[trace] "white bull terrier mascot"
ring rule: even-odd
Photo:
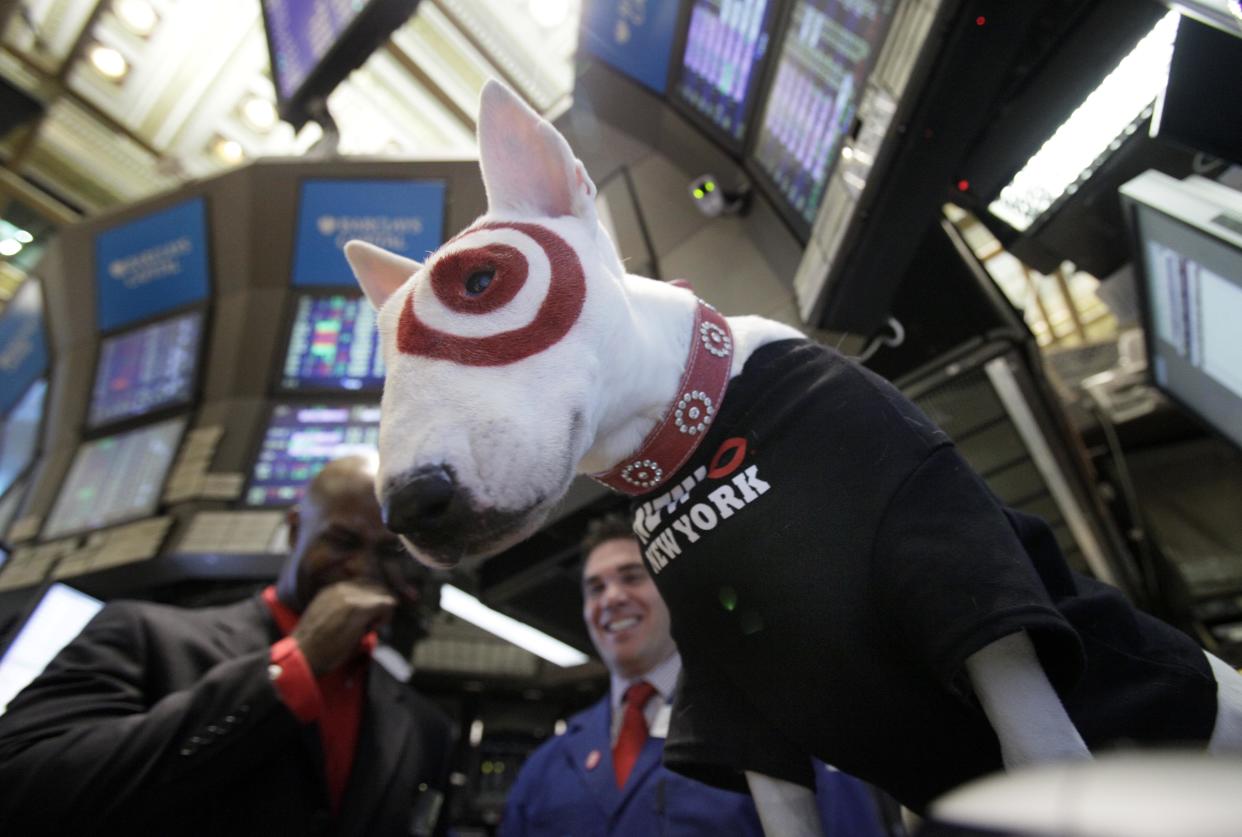
[[[420,561],[439,568],[499,552],[534,532],[580,472],[632,497],[633,526],[668,609],[685,668],[665,752],[666,765],[711,782],[751,791],[770,834],[816,834],[811,755],[879,786],[917,812],[943,792],[984,773],[1029,763],[1090,758],[1090,750],[1121,742],[1197,746],[1214,752],[1242,750],[1242,676],[1171,628],[1133,609],[1116,590],[1069,571],[1046,524],[1004,508],[959,456],[949,438],[887,382],[788,326],[756,317],[723,317],[684,288],[628,274],[595,214],[595,187],[563,137],[503,86],[491,81],[482,91],[478,142],[489,211],[420,264],[357,241],[346,254],[377,315],[388,374],[382,405],[378,491],[387,522]]]

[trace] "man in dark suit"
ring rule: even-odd
[[[300,506],[290,513],[290,555],[275,585],[256,596],[229,606],[192,610],[135,602],[110,603],[0,717],[0,821],[6,834],[249,835],[399,835],[429,833],[445,785],[452,735],[445,715],[371,661],[376,627],[389,620],[401,596],[413,599],[418,591],[384,567],[401,556],[399,541],[384,528],[373,490],[373,462],[360,456],[333,461],[312,481]]]
[[[586,557],[583,575],[584,619],[593,642],[611,674],[610,695],[569,720],[565,733],[543,743],[524,764],[508,797],[500,829],[501,837],[558,837],[562,835],[717,835],[761,836],[764,832],[750,794],[712,788],[662,767],[661,757],[681,661],[670,633],[670,615],[648,572],[628,523],[618,515],[595,520],[582,547]],[[886,833],[877,798],[859,781],[819,764],[814,765],[818,816],[827,837],[878,837]]]

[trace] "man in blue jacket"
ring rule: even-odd
[[[595,521],[584,542],[585,563],[583,573],[584,618],[595,646],[612,676],[608,697],[570,719],[565,732],[538,747],[523,766],[509,795],[500,830],[501,837],[615,835],[760,835],[764,833],[749,794],[713,788],[663,768],[661,760],[681,660],[670,634],[669,614],[647,570],[628,522],[616,515]],[[886,834],[875,798],[863,783],[820,764],[816,766],[817,801],[826,837],[871,837]]]

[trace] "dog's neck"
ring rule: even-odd
[[[635,452],[657,423],[668,413],[677,397],[689,354],[697,301],[693,294],[665,283],[627,274],[623,280],[628,310],[616,312],[616,328],[610,336],[601,375],[605,384],[599,409],[595,441],[577,467],[580,474],[607,471]],[[728,318],[733,335],[734,351],[730,377],[737,377],[750,355],[763,344],[802,335],[795,328],[764,318],[749,316]]]

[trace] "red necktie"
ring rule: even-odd
[[[643,711],[646,703],[655,693],[655,686],[645,681],[639,681],[628,688],[623,699],[623,717],[620,732],[613,750],[613,762],[618,788],[624,786],[649,735]]]

